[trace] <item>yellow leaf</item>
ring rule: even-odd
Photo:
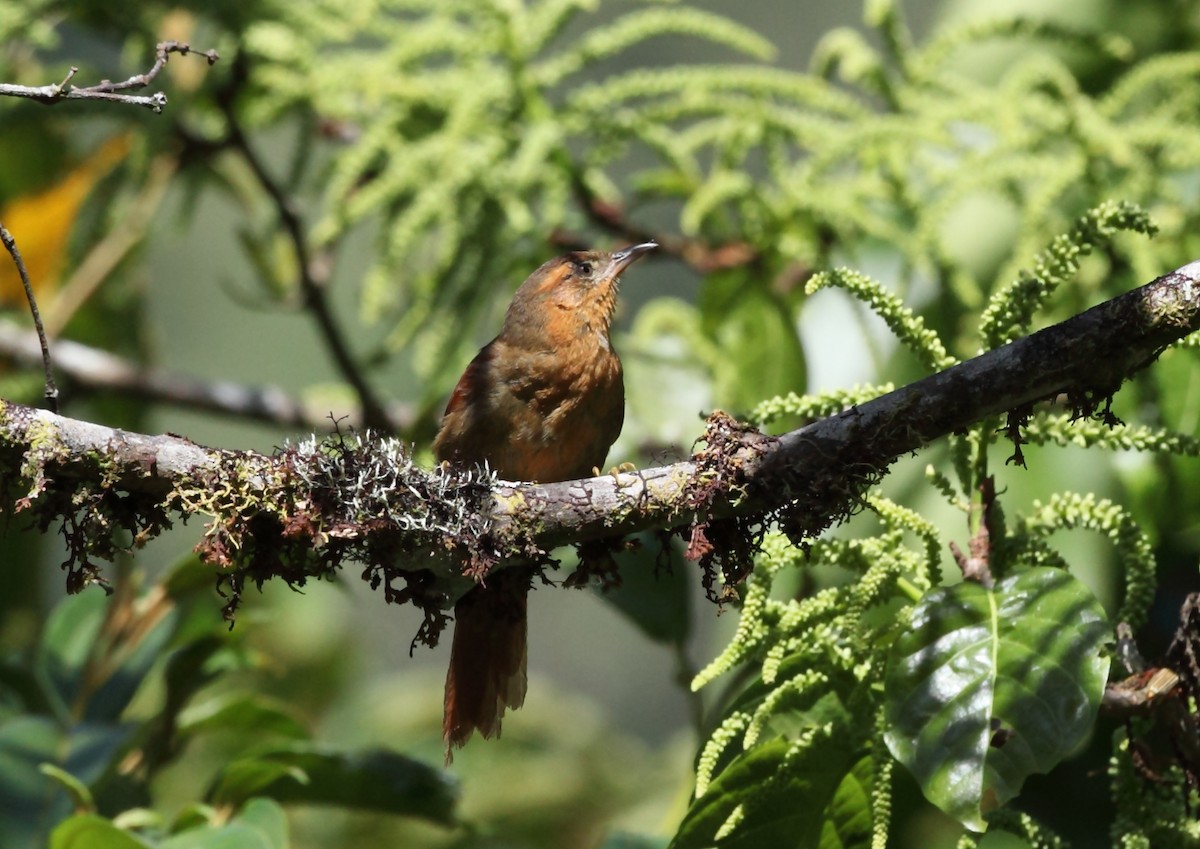
[[[68,239],[82,205],[98,181],[104,176],[127,154],[129,146],[128,136],[123,134],[109,139],[56,183],[36,193],[14,198],[0,209],[0,222],[11,234],[23,259],[36,295],[40,296],[57,291],[66,262]],[[25,299],[19,275],[11,258],[5,253],[0,253],[0,305],[23,304]]]

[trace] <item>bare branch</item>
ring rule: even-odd
[[[251,386],[223,380],[208,381],[191,376],[143,365],[105,351],[68,340],[55,342],[57,370],[72,383],[88,390],[112,391],[149,401],[283,427],[326,433],[333,429],[330,412],[315,405],[306,405],[276,386]],[[0,322],[0,359],[29,366],[40,362],[37,335],[7,322]],[[390,419],[407,426],[416,415],[406,405],[396,405],[388,411]]]
[[[156,46],[156,60],[150,70],[119,82],[104,80],[92,86],[81,87],[68,84],[78,71],[78,67],[72,67],[61,83],[38,86],[26,86],[14,84],[0,83],[0,95],[28,98],[47,105],[52,105],[65,100],[98,100],[146,107],[159,114],[167,104],[166,94],[160,91],[148,96],[133,95],[121,93],[134,89],[139,89],[149,85],[165,65],[171,53],[186,55],[194,52],[206,58],[210,66],[220,58],[215,50],[195,51],[187,44],[174,41],[163,41]]]
[[[593,224],[625,240],[636,243],[653,241],[659,245],[659,253],[676,257],[700,273],[709,273],[720,270],[750,265],[758,259],[758,251],[746,242],[731,242],[714,246],[700,239],[659,232],[638,225],[629,219],[623,209],[596,196],[576,169],[572,174],[572,186],[576,201]],[[566,232],[555,232],[550,240],[557,245],[573,250],[587,245],[579,235]]]
[[[337,320],[326,294],[327,273],[324,264],[318,264],[312,256],[300,213],[294,200],[272,176],[245,134],[230,99],[221,99],[221,103],[228,125],[228,145],[240,153],[259,184],[273,203],[296,258],[299,286],[304,298],[305,306],[314,319],[339,372],[357,394],[366,426],[379,430],[396,431],[398,423],[390,419],[384,407],[364,377],[362,368],[353,355],[343,330]]]
[[[28,273],[14,238],[4,226],[0,223],[0,241],[9,252],[16,266],[27,299],[35,329],[44,371],[44,395],[48,406],[53,412],[58,412],[58,390],[54,380],[53,369],[46,334]]]

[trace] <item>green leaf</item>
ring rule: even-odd
[[[105,818],[92,814],[74,816],[60,823],[52,832],[49,844],[50,849],[150,849],[150,845],[132,834],[121,829]]]
[[[845,776],[839,786],[829,807],[818,845],[820,849],[866,849],[871,845],[872,837],[871,787],[873,780],[873,763],[871,757],[863,757]]]
[[[136,730],[136,726],[83,722],[65,728],[47,716],[20,716],[0,724],[0,836],[8,838],[23,834],[26,839],[12,841],[17,845],[40,843],[32,835],[40,835],[42,842],[53,826],[72,811],[70,795],[86,794],[103,775],[111,770]]]
[[[840,733],[816,733],[801,743],[778,737],[737,757],[709,786],[705,794],[694,801],[670,845],[670,849],[698,849],[715,846],[725,849],[792,849],[817,846],[830,803],[853,762],[857,742]]]
[[[45,840],[53,824],[71,813],[68,797],[51,779],[39,770],[40,763],[56,761],[61,741],[61,734],[57,724],[47,717],[21,716],[0,724],[0,835],[15,846],[38,845]]]
[[[181,713],[178,722],[178,732],[186,737],[205,731],[225,731],[234,730],[251,732],[261,738],[269,736],[301,740],[309,738],[309,732],[301,722],[292,715],[286,707],[258,694],[229,693],[213,698],[189,708]]]
[[[384,749],[369,749],[357,752],[337,752],[306,744],[297,743],[268,749],[234,761],[218,777],[209,795],[216,804],[237,804],[254,796],[265,796],[286,804],[323,804],[420,818],[447,825],[454,824],[458,792],[457,784],[441,771],[421,762]]]
[[[55,606],[48,619],[37,650],[35,670],[45,690],[54,699],[56,710],[64,715],[69,714],[79,694],[82,672],[95,645],[104,617],[108,597],[98,588],[90,589],[65,598]]]
[[[1094,724],[1110,663],[1103,649],[1111,629],[1099,604],[1085,587],[1064,571],[1039,567],[1002,580],[991,590],[971,581],[929,592],[914,609],[912,628],[893,645],[886,678],[886,742],[893,755],[911,771],[930,801],[971,829],[984,831],[988,814],[1014,797],[1029,774],[1048,771],[1083,743]]]
[[[167,612],[134,641],[128,640],[110,648],[111,652],[103,664],[95,664],[93,656],[102,642],[100,633],[108,611],[109,598],[98,590],[90,590],[66,598],[55,607],[44,630],[38,650],[36,672],[45,689],[55,697],[55,708],[65,714],[78,713],[76,702],[86,697],[83,713],[85,719],[97,721],[114,721],[118,719],[159,657],[173,633],[176,619],[174,611]],[[97,680],[94,676],[101,667],[105,676]]]
[[[96,811],[96,806],[94,798],[89,788],[75,776],[59,767],[49,763],[42,763],[39,767],[40,772],[57,782],[61,787],[67,791],[76,810]]]
[[[205,823],[189,830],[178,833],[162,843],[159,849],[287,849],[289,842],[286,814],[277,803],[269,799],[251,799],[229,823],[217,824]]]
[[[234,822],[240,822],[254,829],[267,840],[267,845],[273,849],[285,849],[288,844],[288,826],[286,813],[279,804],[268,798],[251,799],[244,807]]]

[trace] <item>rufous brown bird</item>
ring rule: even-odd
[[[438,460],[459,464],[486,464],[505,480],[550,482],[589,477],[601,465],[623,426],[624,392],[622,365],[610,342],[610,327],[618,292],[619,276],[629,265],[658,245],[650,242],[611,252],[572,252],[546,262],[524,281],[511,300],[500,334],[474,357],[450,397],[433,449]],[[456,603],[451,658],[445,688],[443,733],[448,763],[454,747],[462,747],[477,728],[485,739],[499,734],[504,711],[522,706],[526,692],[527,597],[533,573],[529,569],[509,567],[487,575]]]

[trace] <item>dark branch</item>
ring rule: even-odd
[[[293,199],[272,176],[244,133],[231,101],[222,98],[221,103],[228,125],[228,145],[241,154],[259,184],[272,201],[296,258],[299,285],[306,307],[315,321],[339,373],[354,389],[362,409],[362,420],[368,428],[393,432],[397,430],[399,424],[391,419],[364,376],[361,365],[352,354],[344,332],[338,323],[326,294],[327,273],[323,264],[319,268],[311,254],[301,216]]]
[[[118,392],[131,397],[275,426],[321,432],[332,431],[330,411],[306,404],[276,386],[252,386],[225,380],[207,380],[140,364],[106,351],[68,340],[58,340],[55,345],[57,370],[73,385],[85,390]],[[40,361],[37,336],[8,323],[0,321],[0,359],[28,366]],[[415,414],[407,406],[397,405],[388,411],[390,419],[404,426],[410,424]],[[351,419],[350,423],[358,427],[361,423]]]
[[[572,186],[576,201],[594,224],[626,241],[636,243],[657,242],[659,254],[674,256],[701,273],[749,265],[759,258],[756,249],[746,242],[733,242],[713,246],[702,240],[653,230],[638,225],[629,219],[622,208],[595,195],[576,169],[572,174]],[[551,236],[552,243],[572,250],[588,245],[580,236],[564,232],[557,232]]]

